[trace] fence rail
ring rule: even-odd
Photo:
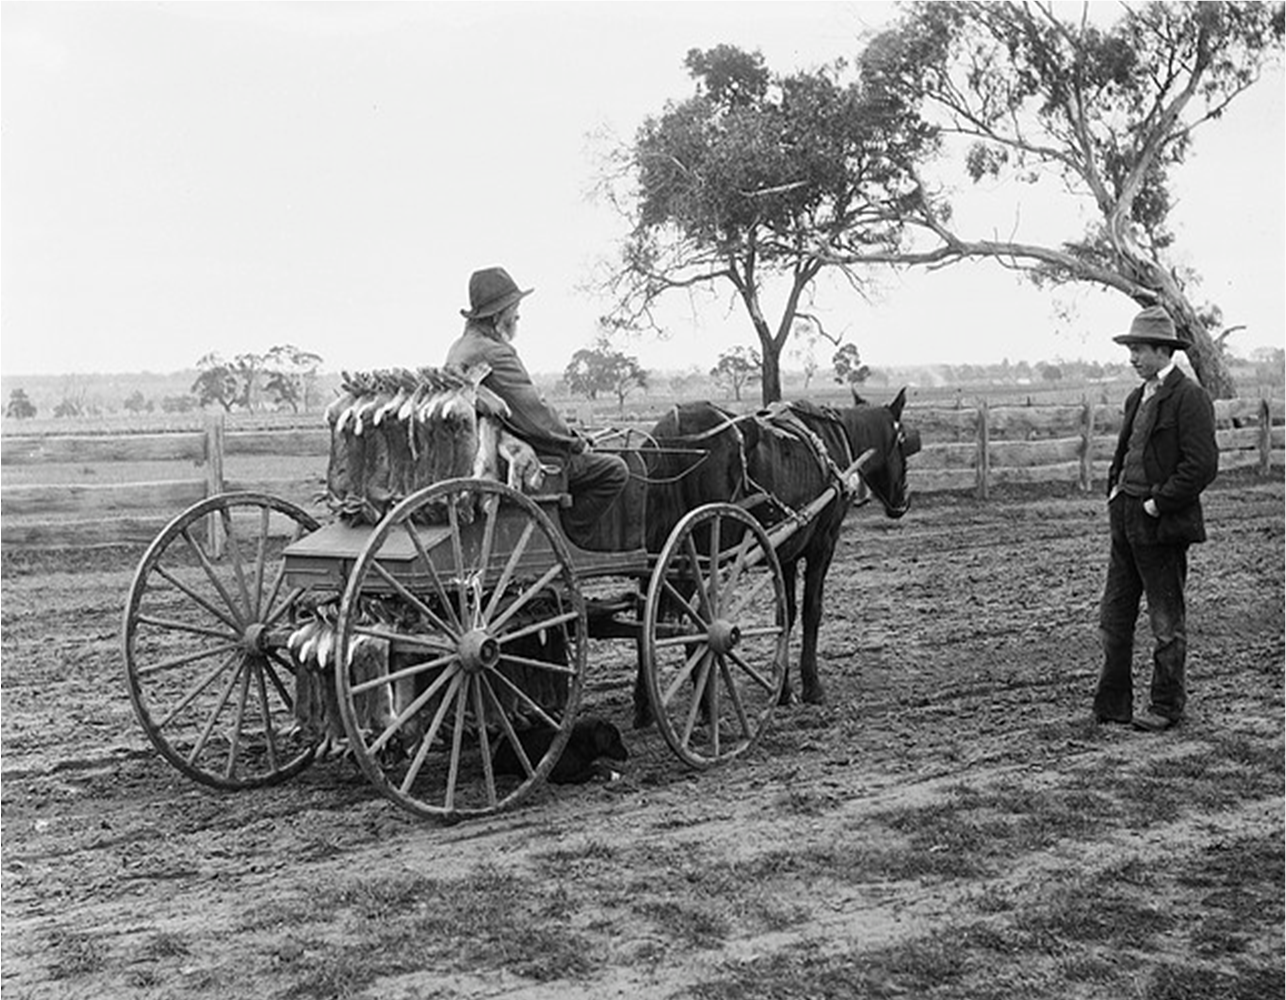
[[[4,548],[59,548],[148,543],[180,511],[213,493],[244,490],[271,494],[308,506],[316,500],[329,451],[328,429],[228,431],[222,416],[210,418],[201,432],[68,436],[5,436],[0,443],[0,465],[85,464],[149,461],[190,461],[203,467],[200,479],[105,485],[20,485],[0,487],[0,545]],[[911,407],[903,417],[921,430],[924,448],[911,462],[912,485],[917,492],[970,491],[984,500],[1004,486],[1041,483],[1073,483],[1086,492],[1105,480],[1122,418],[1119,405],[991,406],[984,402],[973,408]],[[1286,464],[1286,402],[1260,399],[1237,399],[1215,402],[1221,472],[1250,467],[1265,477]],[[318,458],[318,473],[308,478],[255,480],[224,478],[224,459],[229,456],[287,456]]]

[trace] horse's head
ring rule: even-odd
[[[907,485],[907,458],[921,449],[919,431],[904,426],[901,417],[907,399],[904,387],[890,404],[880,406],[867,404],[854,390],[854,407],[842,411],[843,422],[855,457],[873,447],[877,454],[863,471],[862,478],[871,492],[883,505],[886,515],[892,518],[900,518],[910,508],[910,491]]]

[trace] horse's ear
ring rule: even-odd
[[[889,407],[895,418],[900,420],[902,411],[905,405],[906,399],[906,389],[904,386],[899,392]]]
[[[867,402],[858,392],[855,385],[850,384],[850,389],[853,400],[855,406],[863,406],[867,405]]]

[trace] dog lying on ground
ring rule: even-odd
[[[602,758],[622,762],[629,757],[619,730],[614,724],[597,718],[576,721],[561,755],[549,775],[549,781],[556,784],[583,784],[599,776],[611,778],[611,768],[601,762]],[[544,756],[556,735],[555,730],[542,726],[518,732],[518,738],[533,769]],[[497,750],[493,763],[495,773],[525,778],[527,774],[512,744],[506,741]]]

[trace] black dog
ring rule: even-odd
[[[549,781],[558,784],[582,784],[600,775],[607,776],[611,769],[596,763],[601,757],[621,762],[629,758],[620,733],[614,724],[600,719],[590,718],[575,722],[567,743],[549,775]],[[541,726],[519,732],[518,738],[530,763],[535,767],[546,753],[556,734],[556,730]],[[493,764],[495,773],[526,778],[526,772],[512,745],[506,740],[496,752]]]

